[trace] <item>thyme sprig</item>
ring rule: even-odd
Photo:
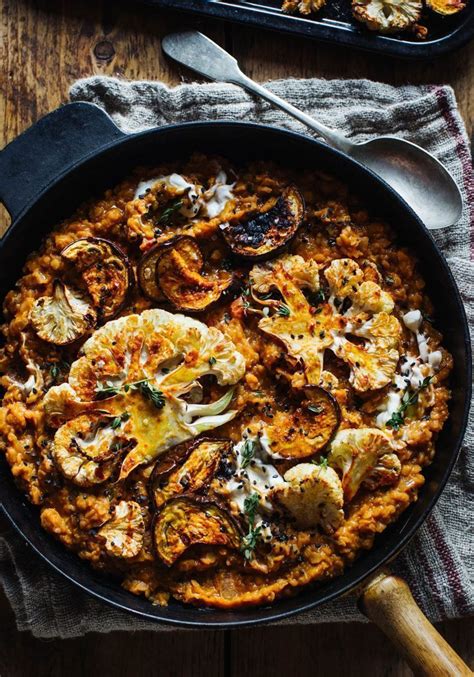
[[[253,559],[255,549],[261,534],[261,526],[255,527],[255,518],[256,512],[259,502],[259,497],[257,493],[253,493],[246,497],[244,503],[244,511],[247,517],[249,525],[248,533],[242,538],[241,545],[241,550],[246,560],[249,561]]]
[[[111,386],[107,384],[103,384],[99,383],[95,391],[96,395],[96,400],[106,399],[117,395],[127,393],[131,391],[137,390],[158,409],[162,409],[165,405],[165,398],[162,392],[153,385],[149,383],[149,379],[142,379],[142,380],[130,383],[126,383],[121,386]]]
[[[320,459],[316,460],[312,460],[311,463],[321,468],[325,468],[324,469],[328,468],[328,458],[326,457],[320,457]]]
[[[51,364],[49,369],[52,380],[55,381],[57,380],[62,370],[65,372],[69,370],[70,366],[68,362],[64,360],[60,360],[60,361],[52,363]]]
[[[430,376],[425,378],[417,389],[410,394],[408,390],[404,393],[401,404],[397,411],[394,412],[386,423],[387,426],[392,428],[397,432],[404,423],[406,411],[409,407],[417,403],[419,398],[419,394],[429,386],[433,377]]]
[[[122,414],[115,417],[114,418],[111,424],[111,428],[115,430],[116,429],[120,427],[122,423],[128,421],[130,418],[130,413],[125,411]]]
[[[255,455],[255,445],[256,447],[254,440],[246,439],[242,449],[242,453],[241,468],[243,469],[247,468],[251,461]],[[258,503],[258,496],[257,501]]]
[[[169,225],[169,224],[174,216],[179,210],[183,205],[183,199],[179,198],[174,200],[166,207],[163,210],[160,214],[157,220],[160,225]]]
[[[286,317],[290,316],[290,308],[286,305],[282,303],[281,302],[277,309],[277,313],[281,316]]]

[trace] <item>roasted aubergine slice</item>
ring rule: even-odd
[[[173,449],[161,459],[157,463],[150,478],[150,487],[151,499],[159,510],[169,499],[184,493],[196,493],[208,486],[216,471],[222,457],[230,452],[231,442],[225,439],[202,438],[193,442],[179,445]]]
[[[132,272],[127,256],[117,245],[105,239],[90,237],[77,240],[64,248],[61,254],[64,259],[73,265],[80,275],[94,306],[97,310],[99,316],[102,321],[110,320],[120,312],[124,305],[132,282]]]
[[[336,432],[340,422],[340,409],[338,403],[329,392],[318,386],[310,386],[305,388],[303,392],[295,394],[284,407],[280,407],[275,411],[271,420],[263,425],[260,441],[265,450],[274,458],[300,459],[309,457],[322,451],[332,439]]]
[[[234,254],[244,258],[253,260],[269,258],[277,255],[291,240],[295,235],[303,221],[305,210],[303,197],[295,187],[289,186],[271,208],[262,213],[254,214],[246,220],[234,223],[230,222],[221,226],[221,232],[228,246]]]
[[[145,294],[153,300],[159,301],[159,293],[177,309],[186,312],[200,312],[205,310],[220,299],[223,293],[229,291],[234,281],[234,274],[223,270],[210,274],[204,273],[204,263],[202,253],[196,240],[188,236],[180,236],[156,247],[146,254],[139,266],[139,280]],[[153,267],[155,276],[152,275]]]
[[[241,536],[238,525],[229,514],[215,503],[191,494],[169,500],[155,517],[152,529],[154,546],[157,554],[166,565],[171,566],[191,547],[198,544],[221,546],[237,550],[240,546]]]

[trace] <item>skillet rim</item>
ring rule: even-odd
[[[467,425],[472,386],[471,346],[466,314],[455,279],[444,257],[430,233],[410,207],[393,188],[370,170],[345,154],[310,136],[279,127],[252,122],[230,121],[196,121],[163,126],[132,134],[127,134],[91,152],[61,171],[21,210],[0,242],[0,256],[6,242],[14,237],[17,226],[45,195],[73,172],[84,171],[86,165],[120,146],[132,145],[145,137],[203,128],[251,129],[277,135],[281,138],[307,144],[333,156],[336,162],[352,169],[364,181],[367,176],[374,181],[396,201],[418,229],[418,233],[430,243],[430,260],[442,267],[454,294],[453,305],[463,330],[462,341],[467,359],[464,366],[467,386],[464,390],[465,399],[458,435],[438,484],[420,513],[397,540],[395,545],[377,554],[377,540],[370,550],[364,552],[369,560],[368,566],[351,581],[343,582],[351,571],[351,566],[340,576],[326,583],[325,588],[333,584],[337,589],[326,593],[323,587],[309,586],[290,598],[281,598],[269,605],[230,610],[200,608],[173,602],[177,615],[194,615],[196,619],[169,617],[165,613],[172,608],[153,606],[149,601],[136,596],[117,585],[118,590],[112,590],[101,580],[96,581],[89,564],[79,559],[77,554],[69,552],[38,525],[34,525],[33,532],[40,542],[39,546],[24,531],[2,501],[1,508],[10,523],[31,548],[50,566],[73,584],[96,599],[135,616],[180,627],[236,628],[277,621],[318,607],[330,601],[346,595],[359,586],[369,576],[398,555],[408,543],[431,513],[449,478],[458,458]],[[83,582],[51,560],[51,555],[42,552],[41,547],[51,543],[53,547],[59,546],[64,553],[77,559],[78,566],[85,565],[90,573],[86,574],[87,582]],[[10,472],[5,482],[10,482],[19,494],[18,505],[27,500],[16,486]],[[124,596],[132,602],[144,606],[143,610],[128,605],[113,596]],[[308,593],[320,591],[319,599],[304,602],[304,598]],[[278,606],[288,600],[295,601],[294,608],[279,610]],[[230,617],[225,620],[212,620],[212,614]],[[4,490],[3,477],[0,482],[0,499]],[[252,618],[241,618],[249,612]],[[116,585],[110,577],[108,583]]]

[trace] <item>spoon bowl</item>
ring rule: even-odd
[[[444,166],[436,158],[419,146],[406,140],[391,136],[383,136],[361,143],[353,145],[348,154],[380,176],[399,193],[417,214],[428,229],[440,229],[457,222],[462,212],[462,200],[460,192],[455,182]]]
[[[305,124],[322,137],[328,144],[349,155],[378,175],[397,191],[418,216],[428,229],[437,229],[451,226],[460,218],[462,211],[462,197],[456,182],[444,166],[432,155],[414,143],[392,136],[382,136],[360,143],[354,143],[341,133],[324,125],[267,89],[252,80],[242,73],[235,58],[197,30],[171,34],[162,39],[162,48],[165,54],[177,62],[212,80],[227,82],[238,85],[263,98]]]

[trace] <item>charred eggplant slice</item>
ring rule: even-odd
[[[81,295],[74,291],[59,280],[55,280],[53,287],[53,295],[38,298],[31,309],[29,319],[35,331],[40,338],[55,345],[67,345],[86,335],[90,329],[95,326],[97,318],[95,311],[84,299]]]
[[[240,532],[238,526],[230,516],[215,503],[192,495],[185,495],[168,501],[154,519],[152,533],[156,553],[166,565],[171,566],[192,546],[199,544],[222,546],[238,550],[240,545]]]
[[[234,279],[232,273],[224,271],[211,275],[203,275],[202,255],[198,244],[192,237],[184,236],[172,240],[163,246],[163,250],[157,261],[156,270],[157,281],[164,295],[179,311],[199,312],[207,309],[218,300],[224,292],[230,288]]]
[[[212,479],[223,455],[230,452],[231,446],[231,441],[223,439],[202,438],[191,443],[186,443],[175,448],[157,463],[150,478],[150,490],[152,499],[158,509],[165,503],[173,497],[188,492],[197,493],[208,485]]]
[[[114,317],[123,307],[132,282],[132,272],[126,255],[116,244],[104,239],[90,237],[92,238],[82,238],[68,245],[61,253],[62,257],[73,265],[80,274],[95,307],[101,319],[106,321]]]
[[[137,270],[138,283],[144,295],[154,302],[160,302],[167,301],[157,281],[156,270],[157,262],[163,251],[163,245],[157,245],[146,252],[139,262]]]
[[[244,222],[230,223],[224,224],[220,227],[225,241],[234,254],[251,260],[269,258],[279,253],[290,241],[295,235],[303,221],[305,209],[303,197],[295,187],[289,186],[277,200],[275,204],[269,210],[252,216]]]
[[[274,414],[272,419],[265,424],[261,440],[261,444],[270,455],[277,458],[299,459],[309,457],[322,451],[332,439],[339,427],[341,415],[338,403],[330,393],[318,386],[309,386],[284,408],[279,408]]]

